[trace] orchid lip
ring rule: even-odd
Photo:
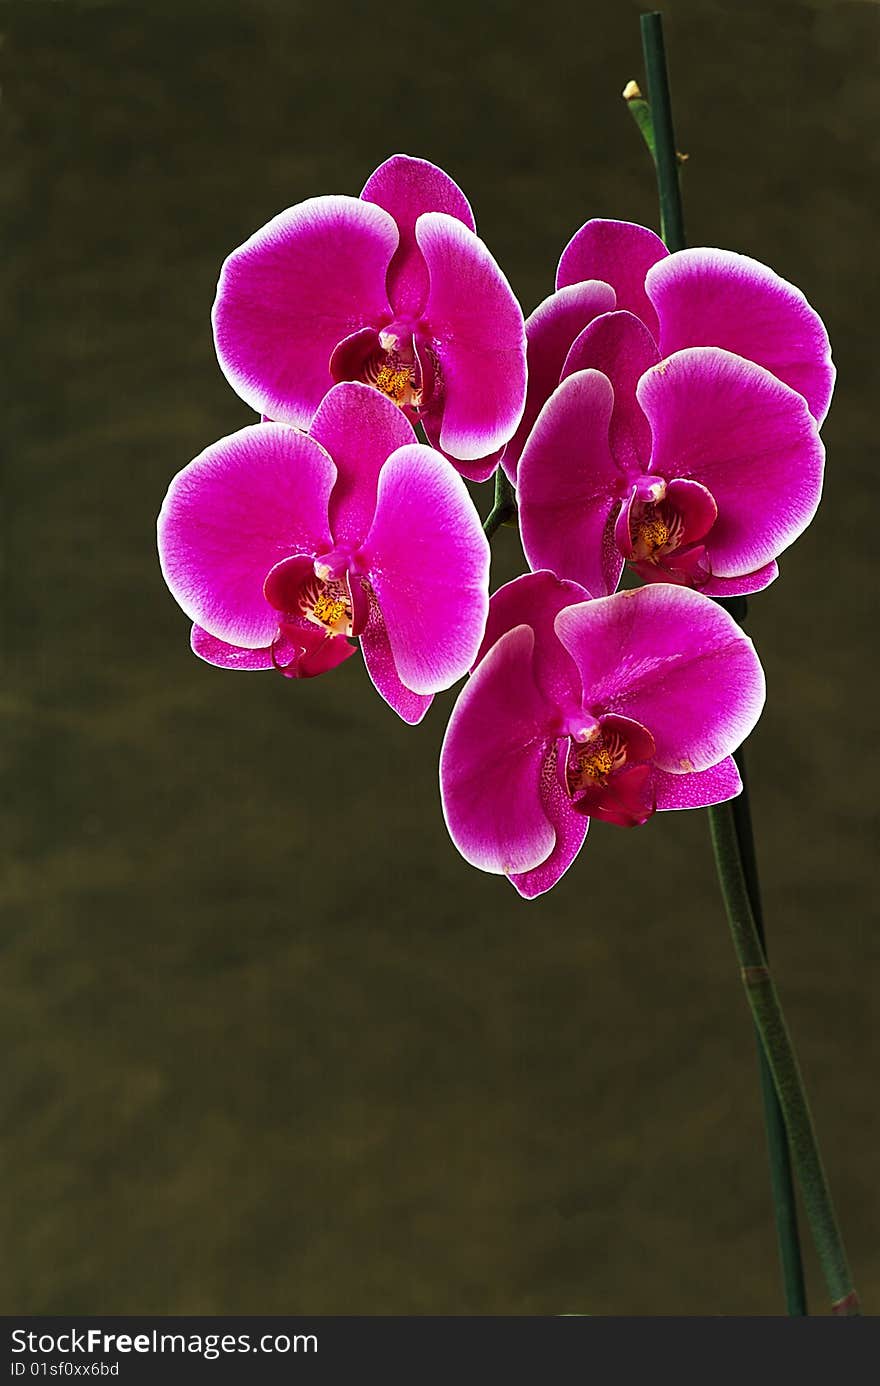
[[[346,569],[336,572],[330,569],[319,571],[320,560],[313,560],[301,555],[294,555],[276,565],[267,576],[264,588],[265,599],[280,615],[280,625],[317,626],[330,636],[351,636],[353,629],[353,602]]]
[[[615,539],[619,552],[637,571],[651,581],[664,574],[668,580],[698,585],[708,579],[709,567],[704,540],[711,530],[717,517],[717,505],[710,491],[701,484],[681,478],[666,481],[659,477],[663,491],[658,500],[654,495],[651,476],[642,476],[633,483],[629,499],[622,504],[615,527]]]
[[[398,318],[355,331],[337,345],[330,358],[329,369],[334,382],[357,382],[370,385],[411,416],[419,414],[436,403],[439,396],[439,366],[430,341],[430,334],[424,321]]]
[[[636,826],[648,820],[656,807],[653,796],[651,763],[656,749],[653,736],[645,726],[629,718],[607,713],[601,717],[586,741],[579,743],[570,738],[559,762],[562,784],[574,809],[591,817],[597,817],[621,826]]]
[[[396,321],[377,332],[375,348],[361,359],[360,364],[354,367],[356,378],[378,390],[409,415],[419,415],[435,403],[438,395],[438,364],[422,325]]]

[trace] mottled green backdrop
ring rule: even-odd
[[[656,220],[651,168],[618,93],[641,69],[637,5],[613,0],[411,4],[31,3],[2,5],[3,279],[10,302],[3,519],[8,548],[4,743],[11,765],[2,809],[6,907],[2,926],[2,1295],[4,1313],[776,1313],[780,1312],[751,1031],[715,889],[703,815],[665,815],[631,834],[599,823],[576,867],[547,899],[525,905],[506,884],[468,869],[447,841],[438,805],[435,764],[451,694],[411,731],[373,693],[358,660],[313,683],[214,671],[189,655],[186,622],[164,589],[154,554],[154,519],[170,476],[208,442],[252,420],[214,363],[208,315],[222,257],[280,208],[320,192],[357,192],[374,165],[394,150],[424,155],[447,167],[472,199],[480,228],[529,310],[549,291],[560,248],[589,215]],[[666,25],[691,241],[751,252],[803,287],[829,323],[841,379],[829,421],[827,501],[773,588],[754,601],[751,627],[768,668],[770,704],[753,742],[754,794],[772,952],[805,1069],[858,1283],[870,1309],[880,1302],[876,1094],[877,564],[878,4],[670,0]],[[516,572],[517,541],[505,530],[495,548],[498,581]]]

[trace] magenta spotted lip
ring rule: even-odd
[[[742,788],[732,754],[754,727],[764,702],[764,676],[751,642],[724,609],[697,592],[675,585],[654,585],[594,600],[575,583],[544,571],[520,577],[494,593],[476,666],[455,707],[443,742],[440,776],[444,816],[453,841],[466,860],[482,870],[507,875],[520,894],[529,899],[548,891],[569,868],[582,846],[592,817],[627,827],[644,823],[655,811],[700,807],[734,797]]]
[[[372,173],[360,197],[326,196],[309,199],[277,215],[228,257],[222,269],[212,316],[218,362],[235,391],[265,418],[306,428],[332,385],[346,380],[369,384],[424,427],[429,441],[471,480],[482,480],[492,473],[522,414],[526,390],[525,336],[522,312],[504,275],[476,231],[469,203],[452,179],[429,161],[396,154]]]
[[[192,650],[211,665],[240,670],[276,669],[291,678],[313,677],[330,671],[356,653],[351,638],[358,637],[369,675],[382,697],[409,724],[420,722],[437,691],[450,686],[472,665],[483,635],[488,605],[489,547],[463,481],[437,452],[419,443],[405,415],[382,394],[360,383],[340,383],[327,394],[306,434],[284,424],[264,423],[246,428],[210,446],[173,479],[159,518],[158,535],[163,574],[174,597],[194,622]]]

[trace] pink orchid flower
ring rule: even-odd
[[[541,409],[563,378],[586,365],[605,370],[600,358],[608,329],[598,329],[598,342],[581,336],[599,317],[617,310],[636,316],[653,339],[655,361],[691,346],[717,346],[760,364],[805,397],[813,417],[821,424],[829,408],[835,376],[826,328],[801,291],[753,258],[721,249],[695,248],[670,254],[660,238],[648,228],[615,220],[593,219],[580,228],[562,252],[556,276],[556,289],[527,319],[528,391],[522,419],[503,456],[503,466],[515,483],[519,459]],[[619,369],[626,364],[612,354],[609,364]],[[631,389],[634,382],[625,372],[621,384]]]
[[[764,675],[751,642],[724,609],[697,592],[673,585],[649,586],[594,600],[577,584],[540,571],[515,580],[493,595],[485,634],[475,668],[452,713],[441,752],[440,779],[444,816],[454,843],[467,861],[484,871],[507,875],[522,897],[532,898],[549,890],[568,869],[583,844],[591,817],[634,827],[656,811],[700,807],[734,797],[742,788],[732,754],[756,724],[764,702]]]
[[[381,696],[410,725],[421,721],[435,693],[456,681],[471,666],[483,634],[488,606],[489,548],[464,482],[435,450],[418,444],[409,421],[385,396],[360,383],[343,383],[329,391],[306,434],[277,422],[249,426],[209,447],[173,479],[158,520],[161,567],[172,594],[193,622],[192,650],[209,663],[231,669],[277,669],[289,677],[311,677],[332,669],[356,652],[348,637],[358,636],[369,675]]]
[[[228,257],[221,272],[213,314],[216,349],[222,370],[237,393],[264,417],[306,428],[333,382],[358,381],[370,384],[401,408],[410,420],[421,420],[431,443],[451,459],[461,473],[476,481],[489,476],[521,417],[525,396],[525,339],[522,313],[507,281],[475,229],[473,214],[462,192],[448,175],[427,161],[396,154],[372,173],[360,197],[320,195],[279,213]]]
[[[532,568],[549,567],[600,594],[615,590],[626,561],[647,581],[672,581],[721,597],[760,590],[778,576],[777,557],[808,525],[820,499],[823,453],[816,431],[829,405],[835,375],[824,325],[799,291],[755,260],[726,251],[698,249],[669,254],[652,231],[625,223],[591,220],[572,240],[560,260],[556,291],[527,322],[529,385],[524,416],[502,462],[519,488],[524,546]],[[563,494],[573,503],[574,526],[568,532],[556,527]],[[595,382],[563,388],[582,371],[602,372],[612,389]]]
[[[593,340],[604,337],[605,365],[614,350],[618,381],[628,371],[630,389],[615,388],[606,371],[579,368],[556,389],[539,416],[520,461],[518,494],[523,547],[531,569],[549,568],[602,596],[616,589],[625,561],[647,582],[671,582],[699,588],[707,595],[725,597],[761,590],[778,576],[777,557],[802,533],[814,515],[821,496],[825,450],[803,397],[758,364],[715,347],[686,348],[658,363],[646,328],[627,312],[597,318]]]

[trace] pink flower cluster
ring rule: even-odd
[[[408,724],[420,722],[436,693],[469,674],[447,727],[440,767],[443,810],[452,839],[469,863],[508,877],[527,899],[548,891],[575,859],[593,817],[628,827],[658,811],[718,803],[742,790],[732,754],[754,727],[764,700],[763,672],[750,641],[714,598],[758,591],[778,576],[777,559],[810,522],[820,499],[824,454],[818,431],[830,403],[834,374],[824,325],[800,292],[756,261],[727,251],[698,249],[670,255],[653,232],[627,223],[593,220],[579,230],[561,255],[554,293],[525,321],[511,287],[476,231],[471,207],[453,179],[427,161],[397,155],[373,172],[359,197],[319,196],[282,212],[229,256],[221,272],[213,315],[217,354],[224,375],[261,420],[211,445],[173,479],[159,516],[159,552],[166,583],[193,623],[192,649],[211,665],[303,678],[330,672],[360,649],[375,689]],[[501,465],[515,487],[523,546],[531,572],[489,596],[489,546],[464,480],[484,481]],[[626,564],[645,585],[617,592]]]

